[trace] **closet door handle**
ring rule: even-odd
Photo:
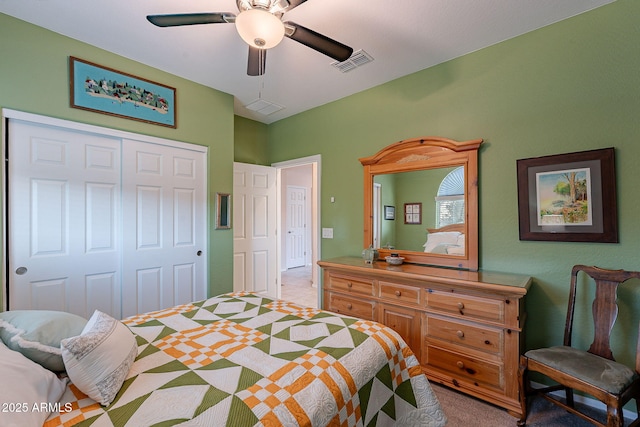
[[[28,269],[25,267],[18,267],[15,271],[16,274],[19,275],[23,275],[27,273]]]

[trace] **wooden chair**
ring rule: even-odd
[[[526,425],[527,411],[527,397],[531,395],[539,395],[572,413],[598,426],[623,426],[624,420],[622,412],[623,406],[632,399],[636,399],[636,408],[639,416],[631,425],[640,425],[640,334],[636,351],[635,370],[615,361],[610,346],[610,334],[618,314],[617,297],[617,289],[620,284],[631,278],[640,278],[640,272],[617,270],[607,270],[595,267],[577,265],[572,268],[569,298],[563,346],[530,350],[520,357],[519,375],[520,397],[522,416],[517,425]],[[572,331],[574,327],[574,312],[578,282],[577,277],[581,270],[595,280],[596,288],[592,308],[594,324],[594,339],[589,349],[585,351],[571,347]],[[574,407],[573,390],[581,391],[603,402],[607,408],[607,423],[605,424],[579,411]],[[542,388],[532,388],[528,374],[531,372],[539,372],[559,384]],[[566,403],[548,393],[564,389],[566,395]]]

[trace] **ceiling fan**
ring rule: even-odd
[[[236,0],[239,13],[198,13],[155,15],[150,15],[146,18],[153,24],[160,27],[166,27],[205,24],[235,23],[238,32],[242,38],[249,46],[247,74],[251,76],[258,76],[264,74],[266,62],[266,51],[280,43],[285,36],[332,58],[341,62],[347,60],[353,52],[352,48],[317,32],[290,21],[282,21],[282,15],[308,0]]]

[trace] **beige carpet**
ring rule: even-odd
[[[301,305],[311,307],[318,307],[318,289],[312,286],[312,275],[311,266],[292,268],[281,273],[282,284],[281,289],[281,299],[294,302]]]
[[[432,383],[432,387],[448,419],[447,426],[452,427],[464,426],[483,427],[517,427],[517,419],[508,414],[505,410],[486,403],[478,399],[470,397],[446,387]],[[572,414],[554,405],[542,398],[531,399],[527,426],[532,427],[593,427],[593,425]],[[592,414],[598,414],[604,422],[605,418],[604,411],[599,411],[589,408]]]

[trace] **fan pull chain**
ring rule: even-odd
[[[266,69],[265,63],[262,59],[262,55],[264,55],[265,50],[260,50],[260,55],[261,57],[259,63],[260,72],[259,75],[259,94],[258,99],[261,100],[262,98],[262,92],[264,89],[264,79],[265,67]]]

